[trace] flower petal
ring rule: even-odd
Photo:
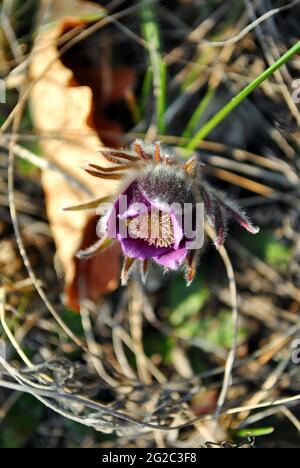
[[[182,223],[181,223],[173,212],[170,213],[174,231],[174,237],[175,241],[174,246],[175,249],[178,249],[181,242],[183,238],[183,232]]]
[[[135,218],[147,212],[150,208],[148,204],[139,202],[136,202],[131,205],[127,208],[129,209],[124,212],[119,214],[118,216],[120,219]]]
[[[184,248],[180,248],[180,249],[167,252],[155,258],[154,259],[155,262],[169,269],[174,270],[178,269],[185,259],[187,255],[188,251],[188,250]]]
[[[136,239],[126,238],[126,239],[119,236],[119,240],[121,243],[124,254],[129,257],[141,260],[149,259],[150,258],[157,257],[171,251],[170,248],[157,247],[150,245],[142,239]]]
[[[120,231],[119,219],[125,219],[128,217],[133,217],[137,216],[148,209],[146,207],[151,205],[139,189],[138,183],[134,181],[126,188],[118,198],[114,204],[114,207],[109,215],[107,219],[107,232],[108,236],[112,238],[116,238]],[[127,197],[127,199],[122,200],[121,196],[122,197]],[[136,206],[140,203],[140,207]]]

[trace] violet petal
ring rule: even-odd
[[[120,237],[119,239],[121,243],[124,254],[129,257],[134,258],[141,260],[149,259],[150,258],[157,257],[171,251],[170,248],[161,247],[157,247],[150,245],[142,239],[133,239],[129,238],[125,239]]]
[[[157,263],[169,269],[173,270],[177,270],[186,258],[188,252],[186,248],[181,248],[179,249],[170,251],[159,256],[154,258],[153,260]]]

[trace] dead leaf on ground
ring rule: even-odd
[[[33,54],[31,69],[32,78],[41,77],[35,85],[31,94],[31,106],[36,132],[46,137],[41,139],[41,147],[46,157],[62,168],[64,172],[70,174],[87,189],[83,191],[73,187],[63,176],[48,170],[42,171],[42,183],[44,188],[48,215],[57,251],[57,256],[65,277],[66,304],[74,309],[78,309],[80,296],[95,300],[102,294],[112,291],[118,287],[120,274],[120,249],[114,246],[95,257],[86,261],[79,261],[75,256],[78,250],[86,247],[96,240],[95,214],[93,210],[75,211],[63,211],[64,207],[80,204],[92,198],[103,197],[113,194],[116,190],[116,182],[106,181],[99,181],[85,173],[82,168],[89,162],[105,163],[96,152],[103,144],[99,137],[103,129],[111,131],[112,135],[119,135],[124,131],[120,125],[105,117],[103,110],[107,104],[123,97],[133,89],[135,77],[133,72],[126,69],[111,72],[110,88],[105,87],[102,72],[95,70],[91,73],[87,70],[69,69],[57,56],[57,39],[72,27],[82,24],[82,20],[68,18],[55,26],[40,33],[35,44],[36,49],[44,51]],[[70,54],[64,58],[70,61]],[[94,5],[91,13],[95,13]]]

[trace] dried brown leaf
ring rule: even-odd
[[[70,175],[84,187],[81,191],[76,185],[72,186],[63,176],[48,170],[42,171],[42,183],[44,188],[48,215],[57,251],[57,257],[65,277],[65,288],[67,304],[77,310],[80,297],[96,298],[100,295],[114,290],[119,285],[120,269],[120,250],[115,246],[95,257],[83,262],[75,257],[78,250],[83,249],[96,240],[95,214],[92,210],[76,211],[64,211],[64,207],[80,205],[94,198],[105,198],[115,192],[118,182],[94,179],[82,169],[89,162],[95,162],[104,166],[108,164],[102,156],[96,155],[97,150],[103,145],[99,137],[102,128],[91,128],[91,115],[95,104],[94,100],[95,92],[88,86],[79,85],[73,73],[57,56],[57,40],[66,29],[66,22],[62,21],[50,30],[43,31],[37,38],[31,66],[31,74],[33,79],[39,78],[32,91],[31,98],[32,113],[36,130],[41,136],[41,147],[45,156],[59,166],[64,172]],[[126,92],[127,87],[133,83],[131,77],[124,87],[117,92]],[[112,90],[112,99],[115,99],[116,90]],[[68,29],[70,25],[70,19],[68,19]],[[111,125],[112,132],[116,129]],[[77,20],[72,20],[75,26]],[[109,127],[109,121],[104,124]],[[105,104],[109,101],[107,96]],[[101,123],[100,117],[97,124]]]

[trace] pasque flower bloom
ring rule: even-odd
[[[244,228],[255,235],[259,231],[233,201],[227,199],[225,195],[209,186],[201,177],[201,167],[195,155],[185,163],[180,164],[162,152],[159,143],[154,144],[150,152],[146,151],[139,140],[133,144],[134,155],[130,152],[103,152],[104,157],[116,165],[109,168],[91,164],[87,170],[93,176],[106,179],[123,179],[123,185],[113,204],[102,218],[100,222],[101,239],[95,245],[78,255],[82,258],[95,253],[107,243],[107,238],[120,242],[125,258],[122,274],[122,283],[126,285],[131,267],[137,261],[141,263],[143,279],[145,277],[150,259],[169,270],[176,270],[185,264],[187,284],[191,284],[196,272],[196,267],[202,244],[195,247],[192,242],[199,229],[204,230],[204,222],[197,223],[199,215],[197,205],[203,205],[208,222],[216,229],[216,246],[223,245],[226,235],[227,220],[232,217]],[[196,229],[196,234],[192,229],[192,236],[185,231],[186,206],[190,208],[190,222]]]
[[[185,179],[184,175],[176,172],[170,168],[159,166],[154,167],[150,166],[130,184],[120,196],[127,202],[127,207],[122,211],[119,196],[107,221],[107,233],[109,237],[119,239],[124,253],[127,257],[144,261],[151,258],[157,263],[167,268],[174,270],[178,268],[187,256],[188,252],[187,247],[188,241],[185,237],[182,224],[178,218],[172,205],[176,203],[178,194],[174,187],[174,183],[180,184],[180,195],[186,203],[194,201],[192,197],[191,186]],[[116,218],[121,220],[118,227],[114,230]]]

